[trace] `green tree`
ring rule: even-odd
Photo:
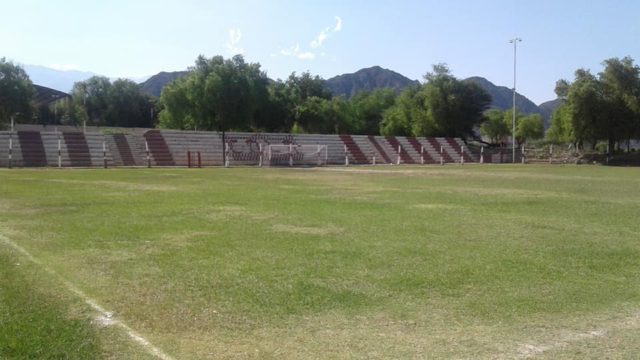
[[[383,119],[383,115],[385,111],[395,104],[396,94],[392,89],[378,89],[370,92],[360,92],[350,99],[354,114],[354,132],[361,134],[376,135],[380,133],[380,125]]]
[[[410,136],[414,134],[414,125],[426,123],[422,121],[426,116],[426,112],[422,105],[421,90],[417,87],[411,87],[403,91],[396,99],[395,104],[384,111],[382,115],[382,120],[380,123],[380,134],[387,136],[391,135],[404,136]]]
[[[271,83],[268,87],[267,101],[264,105],[255,130],[274,132],[287,132],[291,130],[295,121],[294,112],[293,114],[294,105],[293,101],[289,95],[285,83],[280,80]]]
[[[570,109],[567,104],[563,104],[554,111],[551,118],[551,124],[549,129],[546,134],[546,139],[551,142],[556,144],[575,143],[576,139],[573,130],[571,119]]]
[[[542,139],[544,136],[544,120],[541,114],[532,114],[522,117],[518,122],[516,128],[516,138],[519,144],[526,143],[527,140],[531,140]]]
[[[550,137],[555,140],[570,139],[578,143],[589,142],[594,146],[598,140],[606,140],[611,150],[625,140],[640,136],[640,67],[636,66],[630,56],[622,59],[614,58],[608,59],[603,62],[604,70],[596,77],[587,70],[580,69],[575,72],[574,82],[570,84],[562,80],[557,83],[556,91],[561,98],[566,94],[566,107],[559,112],[553,122]]]
[[[308,72],[304,72],[298,77],[294,71],[288,78],[285,83],[286,90],[290,98],[297,104],[301,103],[311,97],[315,97],[328,100],[332,97],[330,92],[327,88],[323,79],[318,76],[313,76]]]
[[[433,66],[433,71],[424,76],[427,83],[423,86],[424,100],[423,105],[427,112],[426,125],[417,128],[421,130],[413,135],[420,136],[432,136],[465,137],[471,136],[475,127],[481,124],[484,119],[483,114],[490,104],[491,100],[490,95],[475,83],[460,81],[453,76],[446,64],[438,64]]]
[[[131,80],[123,79],[116,80],[112,83],[108,78],[96,76],[86,80],[75,83],[72,92],[73,102],[68,110],[71,122],[78,125],[85,121],[90,125],[103,126],[132,127],[150,127],[154,125],[154,101],[147,95],[141,93],[137,84]]]
[[[591,142],[594,146],[599,139],[605,137],[607,132],[605,103],[602,91],[602,86],[598,79],[587,70],[580,69],[575,72],[575,80],[568,91],[567,102],[571,122],[571,126],[577,142],[582,143],[585,141]]]
[[[493,144],[501,143],[505,138],[509,136],[511,132],[510,128],[505,120],[506,118],[505,112],[498,109],[491,109],[485,114],[486,120],[481,126],[480,129],[481,134],[489,138]]]
[[[200,55],[191,69],[189,75],[167,86],[163,92],[160,99],[165,109],[160,119],[161,126],[177,128],[196,128],[206,130],[246,130],[252,127],[259,127],[261,122],[258,116],[265,117],[260,111],[268,96],[267,84],[268,80],[265,73],[260,70],[260,65],[256,63],[247,64],[242,56],[237,55],[230,59],[225,60],[221,55],[208,59]]]
[[[570,88],[570,84],[567,80],[563,79],[559,79],[561,80],[556,81],[555,88],[554,90],[558,98],[561,99],[566,100]]]
[[[141,93],[139,87],[135,82],[125,79],[118,79],[113,82],[108,94],[108,101],[107,123],[109,126],[128,127],[152,127],[154,124],[154,103],[150,96]]]
[[[4,58],[0,58],[0,127],[6,126],[10,122],[10,118],[20,112],[20,118],[31,119],[32,107],[31,103],[36,93],[34,86],[23,68],[8,61]]]
[[[107,77],[95,76],[84,81],[76,82],[73,87],[71,94],[76,105],[76,109],[74,113],[77,118],[79,123],[86,120],[88,125],[104,126],[107,125],[107,118],[109,110],[109,94],[112,86],[110,81]]]
[[[633,59],[628,56],[622,59],[614,58],[608,59],[603,62],[605,68],[599,75],[599,79],[602,84],[602,89],[607,115],[604,119],[607,132],[607,139],[612,150],[616,141],[620,144],[620,140],[628,140],[638,135],[640,116],[638,109],[638,105],[640,97],[640,67],[633,64]]]

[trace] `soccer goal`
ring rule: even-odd
[[[277,145],[268,145],[264,154],[265,158],[264,162],[266,166],[322,166],[326,165],[328,156],[327,149],[327,145],[312,145],[281,144]]]

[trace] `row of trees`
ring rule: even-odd
[[[422,84],[409,88],[398,94],[388,89],[360,93],[349,99],[331,96],[323,79],[308,73],[292,74],[285,80],[271,81],[256,63],[247,63],[241,55],[227,60],[219,56],[208,59],[200,55],[188,75],[166,86],[160,98],[156,99],[141,93],[138,85],[129,80],[111,80],[103,77],[95,77],[75,84],[72,91],[72,100],[57,104],[53,111],[57,116],[52,122],[61,123],[132,127],[161,127],[181,129],[335,133],[429,136],[471,136],[478,127],[483,135],[494,143],[504,142],[511,134],[512,111],[487,110],[491,97],[477,85],[456,79],[444,64],[435,65]],[[556,85],[556,92],[563,103],[553,114],[547,140],[558,143],[595,144],[599,141],[606,141],[612,149],[626,140],[640,137],[640,69],[630,57],[609,59],[603,62],[604,70],[595,76],[585,69],[576,70],[574,82],[559,80]],[[23,121],[35,120],[51,122],[51,109],[35,109],[32,102],[35,95],[34,87],[23,69],[2,58],[0,62],[0,127],[18,113]],[[543,137],[544,125],[541,116],[516,113],[516,138],[518,143]]]
[[[71,98],[51,104],[43,104],[37,107],[37,112],[34,122],[47,125],[57,124],[68,125],[77,125],[86,124],[92,126],[135,127],[153,127],[156,122],[155,108],[158,100],[140,92],[138,84],[128,79],[118,79],[112,82],[108,77],[94,76],[84,81],[76,82],[71,92]]]
[[[513,129],[513,110],[502,111],[498,109],[492,109],[485,113],[486,121],[481,125],[480,130],[481,134],[490,140],[493,144],[504,143],[512,135]],[[515,124],[515,137],[518,144],[522,144],[529,140],[534,140],[541,139],[545,136],[544,125],[544,118],[539,114],[531,114],[526,116],[520,112],[516,111]]]
[[[0,129],[9,122],[11,117],[19,114],[21,118],[29,119],[32,115],[32,100],[37,92],[24,69],[8,61],[4,57],[0,59]]]
[[[64,99],[51,104],[35,104],[36,89],[23,68],[8,61],[4,58],[0,58],[0,128],[6,128],[12,116],[21,122],[47,124],[65,124],[78,125],[85,122],[89,125],[125,127],[153,127],[157,121],[156,113],[157,99],[141,93],[137,84],[131,80],[121,79],[112,81],[105,77],[93,77],[85,81],[75,83],[71,95],[71,99]]]
[[[556,94],[565,102],[553,114],[550,128],[547,133],[547,138],[551,141],[559,143],[573,143],[579,146],[584,143],[588,143],[594,146],[600,141],[606,141],[610,150],[614,151],[616,143],[620,149],[620,144],[627,140],[640,138],[640,69],[629,56],[622,59],[616,58],[607,59],[603,62],[604,70],[597,75],[593,75],[589,70],[582,69],[576,70],[574,82],[559,80],[556,84]]]
[[[444,64],[435,65],[432,72],[427,74],[423,85],[407,89],[398,96],[391,89],[360,93],[348,100],[341,97],[332,97],[321,78],[304,73],[298,77],[294,72],[284,81],[270,81],[257,63],[249,64],[240,55],[226,60],[219,56],[209,59],[200,56],[197,60],[189,75],[170,84],[163,90],[160,101],[165,110],[160,114],[160,126],[181,129],[271,131],[323,133],[348,133],[429,136],[471,136],[474,128],[484,121],[484,113],[491,101],[490,96],[481,88],[475,84],[456,79]]]
[[[476,84],[461,81],[455,78],[444,64],[435,65],[432,72],[427,74],[422,85],[408,88],[399,95],[389,89],[362,92],[349,99],[333,97],[326,87],[324,80],[307,72],[300,75],[293,73],[285,80],[271,81],[256,63],[247,63],[241,55],[227,60],[219,56],[210,59],[200,56],[188,74],[165,87],[159,100],[141,94],[138,85],[131,81],[122,79],[112,81],[104,77],[94,77],[75,84],[71,93],[72,100],[56,104],[54,109],[45,107],[36,112],[35,118],[44,123],[83,124],[103,126],[144,127],[156,126],[181,129],[262,131],[324,133],[347,133],[428,136],[471,136],[474,129],[485,120],[484,112],[491,102],[490,96]],[[10,63],[6,63],[25,90],[15,96],[23,101],[7,101],[17,106],[6,109],[3,119],[16,112],[30,113],[29,99],[33,97],[33,87],[22,69]]]
[[[141,93],[138,84],[128,79],[119,79],[112,81],[105,77],[95,76],[87,80],[75,83],[71,93],[73,99],[64,110],[68,117],[68,121],[73,124],[79,124],[85,122],[89,125],[123,127],[153,127],[156,121],[155,110],[157,100],[145,94]]]

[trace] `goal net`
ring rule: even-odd
[[[288,145],[281,144],[277,145],[268,145],[265,151],[265,157],[264,161],[266,166],[321,166],[326,165],[328,156],[327,149],[327,145],[300,145],[290,144]]]

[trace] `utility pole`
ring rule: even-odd
[[[513,44],[514,51],[513,64],[513,76],[514,80],[513,91],[513,99],[512,122],[512,162],[515,163],[516,161],[516,139],[515,135],[516,127],[515,123],[516,115],[516,61],[517,47],[517,43],[523,40],[517,37],[508,41]]]

